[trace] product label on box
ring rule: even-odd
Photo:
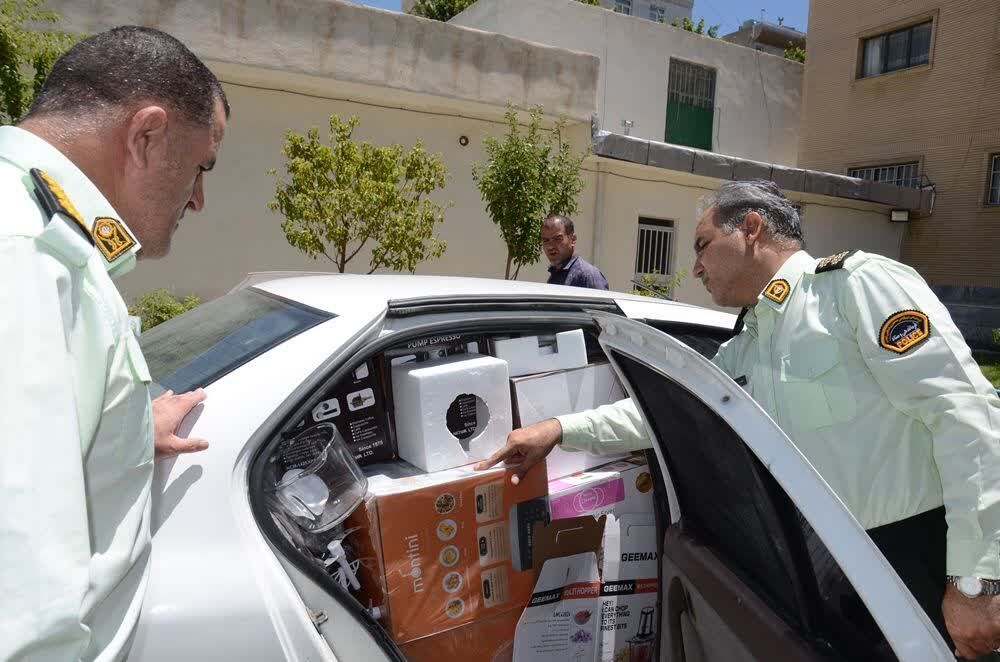
[[[503,502],[503,480],[479,486],[475,489],[475,497],[476,519],[477,523],[495,520],[502,516]]]
[[[509,599],[509,584],[507,566],[499,566],[485,571],[481,574],[483,605],[487,608],[491,608],[504,604]]]
[[[446,411],[446,425],[449,432],[459,440],[467,439],[475,433],[478,427],[477,406],[477,397],[472,394],[460,394],[452,403]]]
[[[497,523],[478,528],[477,537],[480,565],[485,567],[510,559],[510,547],[507,530],[508,526],[505,520]]]
[[[592,513],[611,506],[616,503],[623,501],[625,497],[625,488],[621,477],[602,482],[588,485],[575,492],[561,496],[550,498],[550,508],[553,519],[563,519]]]
[[[630,662],[652,662],[657,632],[658,567],[657,540],[655,517],[650,513],[634,513],[609,518],[605,527],[603,573],[603,583],[601,587],[601,662],[617,662],[623,654],[628,654]]]

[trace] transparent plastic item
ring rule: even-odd
[[[340,524],[359,505],[367,490],[367,480],[336,427],[330,423],[320,423],[283,442],[270,460],[274,464],[276,483],[270,491],[271,501],[303,530],[312,533],[326,531]]]

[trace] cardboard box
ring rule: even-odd
[[[468,464],[486,458],[503,446],[512,427],[511,409],[507,365],[504,361],[484,355],[464,354],[392,366],[392,386],[395,414],[397,451],[400,457],[425,471],[434,472]]]
[[[507,339],[494,339],[492,343],[494,356],[507,362],[511,377],[537,373],[576,368],[587,365],[587,358],[585,338],[581,328],[548,336],[529,336]]]
[[[600,584],[596,553],[601,541],[605,522],[604,518],[582,517],[552,522],[547,525],[536,524],[535,537],[538,568],[537,578],[531,598],[518,623],[514,643],[514,659],[520,662],[550,662],[554,660],[572,660],[576,662],[595,662],[600,649],[599,626],[599,602]]]
[[[515,428],[526,426],[561,415],[585,411],[620,400],[626,396],[609,364],[604,362],[573,369],[534,375],[511,378],[512,401]],[[546,459],[550,480],[599,466],[625,457],[629,454],[601,455],[582,452],[565,451],[556,446]]]
[[[540,463],[516,486],[510,484],[511,471],[500,469],[478,472],[466,467],[435,473],[400,477],[374,476],[369,480],[369,497],[345,522],[345,530],[357,529],[347,539],[360,561],[358,598],[365,607],[379,606],[384,615],[382,622],[393,638],[402,644],[523,606],[530,596],[534,578],[530,553],[535,520],[547,520],[545,465]],[[525,569],[518,571],[515,562]]]
[[[654,658],[659,618],[657,607],[659,583],[658,538],[655,517],[652,513],[624,514],[619,517],[608,516],[604,532],[600,615],[601,662],[612,662],[626,658],[631,662],[652,662]]]
[[[653,481],[644,457],[640,454],[633,454],[626,459],[553,480],[549,484],[549,502],[552,519],[556,520],[584,515],[594,515],[611,514],[619,517],[627,513],[634,514],[638,513],[655,514]]]
[[[366,361],[353,372],[350,377],[337,385],[315,406],[308,417],[314,423],[329,421],[335,425],[358,462],[362,465],[390,460],[396,457],[388,430],[387,409],[382,389],[373,361]]]
[[[494,616],[485,618],[451,630],[426,637],[401,645],[401,649],[410,662],[458,662],[458,660],[473,660],[487,662],[512,662],[515,630],[523,609],[519,608]]]

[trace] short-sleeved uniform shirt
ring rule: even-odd
[[[743,313],[743,331],[722,346],[713,362],[738,381],[784,430],[865,528],[875,528],[945,505],[948,526],[947,573],[1000,579],[1000,399],[981,371],[946,309],[915,270],[885,257],[856,251],[817,261],[801,250],[786,261],[760,295],[757,304]],[[564,447],[607,452],[648,447],[648,435],[632,402],[624,401],[589,412],[562,417]]]
[[[153,466],[153,434],[148,372],[124,304],[111,279],[133,268],[139,244],[108,202],[80,170],[49,143],[17,127],[1,127],[0,132],[0,294],[0,418],[3,428],[0,444],[0,660],[118,660],[124,657],[138,618],[145,584],[149,546],[150,488]]]

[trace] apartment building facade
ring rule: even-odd
[[[693,0],[600,0],[601,6],[616,12],[663,23],[679,22],[684,18],[692,19]]]
[[[1000,35],[1000,4],[995,0],[915,0],[876,4],[866,0],[811,0],[799,156],[799,166],[934,191],[932,211],[907,222],[901,248],[901,259],[915,267],[932,285],[1000,288]]]

